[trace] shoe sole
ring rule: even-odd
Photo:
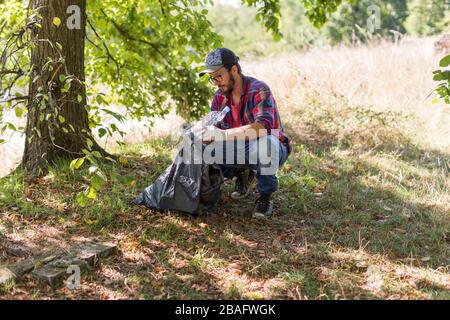
[[[261,213],[253,213],[252,217],[256,219],[261,219],[266,220],[271,218],[272,216],[273,215],[267,216]]]

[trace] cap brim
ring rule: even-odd
[[[199,73],[199,77],[201,77],[205,75],[205,74],[212,73],[218,70],[224,66],[222,65],[219,65],[215,66],[209,66],[204,70]]]

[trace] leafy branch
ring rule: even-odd
[[[450,104],[450,70],[437,70],[433,72],[434,75],[433,80],[439,82],[440,82],[437,88],[436,89],[437,94],[441,97],[440,98],[444,100],[446,104]],[[441,59],[440,63],[440,67],[442,68],[446,68],[450,66],[450,55],[448,55]]]

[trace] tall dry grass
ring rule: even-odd
[[[316,48],[304,53],[286,54],[258,61],[244,63],[244,69],[248,73],[266,81],[272,88],[282,111],[288,115],[291,111],[306,108],[303,104],[311,95],[318,94],[324,99],[329,98],[329,103],[334,104],[336,96],[345,99],[351,106],[371,109],[378,111],[390,111],[412,116],[406,129],[415,143],[426,149],[435,149],[450,154],[450,108],[442,103],[432,104],[433,90],[437,85],[432,79],[432,72],[437,69],[441,56],[434,54],[433,49],[434,38],[404,38],[396,43],[387,42],[351,47],[345,46],[334,48]],[[293,118],[286,116],[286,121]]]

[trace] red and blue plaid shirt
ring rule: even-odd
[[[226,116],[217,126],[222,129],[228,129],[250,124],[257,122],[261,124],[267,129],[269,135],[271,129],[279,129],[278,138],[287,148],[289,154],[292,149],[290,141],[286,134],[284,133],[276,102],[267,84],[252,77],[243,76],[243,93],[241,99],[241,123],[233,124],[232,112],[228,112]],[[232,100],[230,95],[223,95],[220,90],[216,90],[211,106],[211,111],[220,111],[227,106],[231,107]]]

